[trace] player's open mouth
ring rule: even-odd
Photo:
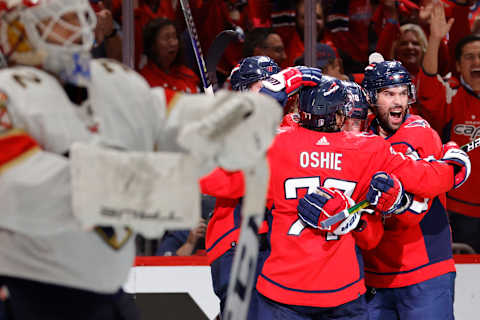
[[[480,78],[480,68],[475,68],[473,69],[472,69],[471,73],[471,77],[474,78]]]
[[[401,111],[390,111],[389,114],[390,121],[395,124],[401,123],[403,118],[403,112]]]
[[[402,114],[402,112],[400,111],[392,111],[391,113],[390,111],[390,116],[394,118],[401,118]]]

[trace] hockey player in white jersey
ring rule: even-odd
[[[162,89],[151,89],[139,75],[119,63],[109,60],[91,60],[89,52],[94,40],[95,16],[87,0],[0,0],[0,48],[10,68],[0,69],[0,283],[8,287],[15,319],[132,319],[136,317],[129,299],[120,289],[134,260],[134,243],[132,229],[120,227],[111,228],[108,223],[116,219],[135,226],[152,235],[160,231],[160,223],[175,223],[176,215],[151,214],[130,209],[126,212],[119,210],[126,199],[141,204],[159,197],[171,211],[175,209],[174,203],[185,201],[189,194],[175,194],[174,185],[167,196],[159,194],[158,178],[188,178],[194,181],[202,173],[185,169],[202,162],[204,173],[218,164],[230,169],[244,168],[264,154],[281,118],[281,110],[274,100],[260,95],[224,93],[215,97],[201,96],[179,97],[167,120],[165,98]],[[84,218],[85,208],[104,197],[115,209],[103,208],[105,227],[91,227],[99,218]],[[79,173],[90,173],[84,165],[96,168],[108,177],[98,176],[87,182],[70,178]],[[116,198],[109,192],[92,199],[84,183],[90,183],[92,189],[99,185],[120,193]],[[157,154],[152,151],[163,150],[173,151],[190,150],[190,155],[184,152]],[[123,151],[105,151],[104,146]],[[148,228],[144,222],[149,220],[154,227]],[[90,150],[90,143],[100,147]],[[198,187],[186,188],[193,193]],[[261,125],[253,125],[262,117]],[[74,218],[74,209],[81,213]],[[124,186],[117,191],[116,185]]]

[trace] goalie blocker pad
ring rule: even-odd
[[[179,229],[192,228],[198,223],[200,216],[200,193],[198,183],[198,165],[191,156],[182,153],[162,152],[153,153],[125,152],[102,148],[98,146],[81,143],[75,143],[71,149],[72,204],[75,217],[80,221],[83,227],[88,228],[95,226],[128,226],[146,237],[160,237],[166,229]]]

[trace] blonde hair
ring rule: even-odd
[[[402,35],[406,33],[407,32],[413,32],[416,36],[420,44],[421,50],[423,55],[426,51],[427,45],[427,38],[423,30],[419,25],[415,24],[405,24],[400,27],[400,34]],[[391,56],[393,59],[395,56],[395,52],[398,45],[400,39],[398,39],[393,43],[392,47]]]

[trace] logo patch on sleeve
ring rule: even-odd
[[[7,110],[7,106],[8,98],[6,94],[2,92],[0,92],[0,134],[12,129],[13,125],[10,117]]]

